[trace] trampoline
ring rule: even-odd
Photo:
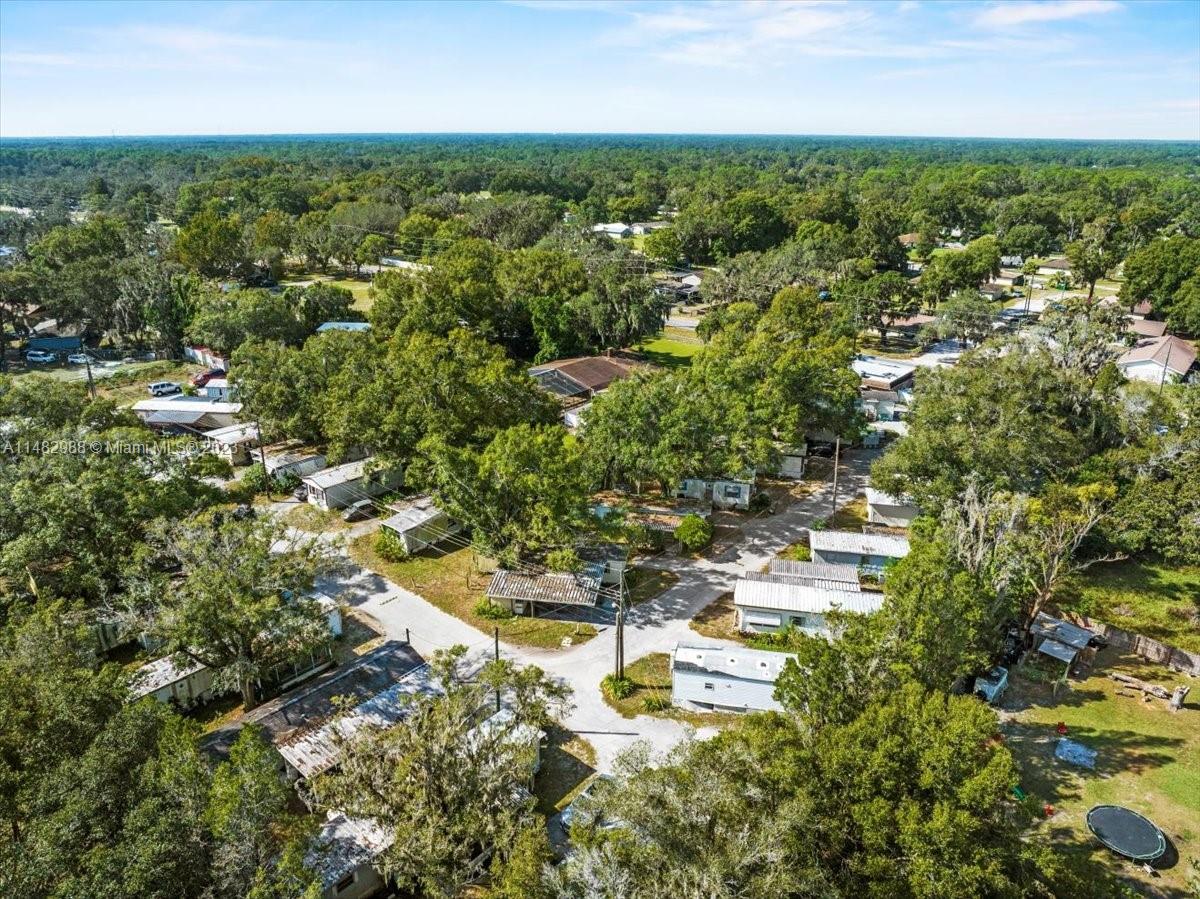
[[[1099,805],[1092,808],[1086,815],[1087,826],[1100,842],[1113,851],[1130,859],[1146,862],[1158,859],[1166,850],[1166,838],[1160,829],[1145,817],[1127,808],[1110,805]]]

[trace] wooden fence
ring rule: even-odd
[[[1064,611],[1060,614],[1064,619],[1102,635],[1111,646],[1127,650],[1143,658],[1192,675],[1200,675],[1200,654],[1179,649],[1137,633],[1130,632],[1078,614]]]

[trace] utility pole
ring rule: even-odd
[[[96,391],[90,361],[90,356],[88,353],[84,352],[86,371],[87,373],[88,389],[90,397],[94,400],[96,397]]]
[[[840,455],[840,435],[837,435],[835,443],[835,453],[833,467],[833,486],[831,508],[831,512],[836,512],[837,508],[838,484],[838,471]]]
[[[1162,390],[1169,371],[1169,364],[1171,355],[1172,345],[1169,338],[1167,341],[1167,352],[1162,373],[1160,377],[1160,382],[1158,386],[1157,394],[1161,396]]]
[[[498,663],[500,658],[499,651],[499,647],[498,626],[494,626],[494,661]],[[499,687],[496,688],[495,695],[495,709],[498,714],[501,709],[501,696]]]
[[[615,677],[624,678],[624,601],[625,591],[624,572],[620,572],[619,591],[617,602],[616,633],[615,660]]]

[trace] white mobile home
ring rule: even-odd
[[[768,573],[797,580],[797,582],[811,582],[818,586],[831,586],[841,589],[855,590],[859,588],[860,578],[857,567],[849,565],[817,563],[784,559],[772,559],[768,567]]]
[[[855,583],[810,583],[806,579],[768,574],[746,573],[735,585],[734,597],[738,630],[746,632],[774,632],[787,627],[815,636],[828,636],[830,632],[825,616],[832,610],[868,614],[878,611],[884,598],[880,593],[861,591]]]
[[[886,565],[907,555],[909,550],[908,540],[904,537],[887,534],[870,534],[845,531],[809,530],[811,558],[815,562],[851,565],[877,576],[881,575]]]
[[[390,506],[396,512],[380,524],[382,528],[394,534],[401,542],[406,552],[415,553],[438,543],[461,530],[461,526],[436,505],[432,497],[420,495],[401,503],[395,503]]]
[[[213,670],[198,662],[188,662],[177,666],[170,656],[147,663],[136,671],[131,688],[133,699],[151,697],[165,704],[172,704],[182,709],[188,709],[208,701],[212,695]]]
[[[393,844],[394,834],[369,819],[350,817],[341,812],[330,812],[326,821],[320,829],[305,859],[305,864],[321,878],[323,899],[363,899],[383,890],[387,883],[374,866],[375,859]]]
[[[680,643],[671,651],[672,701],[674,705],[692,709],[746,711],[782,711],[783,707],[774,697],[775,682],[788,659],[795,657],[789,654],[735,647],[721,647]]]
[[[308,490],[307,499],[309,503],[325,510],[341,509],[361,499],[379,496],[402,485],[402,476],[395,470],[372,471],[370,467],[372,459],[368,458],[325,469],[303,477],[302,481]]]
[[[754,493],[754,478],[750,477],[745,479],[721,478],[710,479],[700,478],[688,478],[683,480],[676,492],[676,497],[710,501],[715,508],[748,510]]]
[[[204,435],[209,451],[235,465],[248,464],[251,460],[251,450],[259,446],[259,429],[256,423],[244,423],[209,431]]]
[[[278,480],[290,475],[301,478],[326,467],[327,461],[324,454],[313,451],[296,450],[289,452],[267,455],[265,463],[266,472]]]
[[[879,490],[867,487],[866,491],[868,523],[891,527],[907,528],[920,512],[908,497],[897,497]]]

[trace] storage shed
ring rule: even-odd
[[[898,497],[873,488],[867,487],[866,492],[868,523],[892,527],[907,528],[919,514],[918,508],[909,497]]]
[[[131,688],[133,699],[152,697],[161,703],[174,705],[182,709],[188,709],[202,704],[212,697],[213,670],[198,662],[185,662],[177,665],[171,656],[167,656],[148,663],[140,667],[135,674]]]
[[[381,528],[393,534],[399,539],[407,553],[415,553],[438,543],[461,530],[461,526],[438,507],[431,496],[421,495],[405,501],[391,504],[394,514],[382,521]]]

